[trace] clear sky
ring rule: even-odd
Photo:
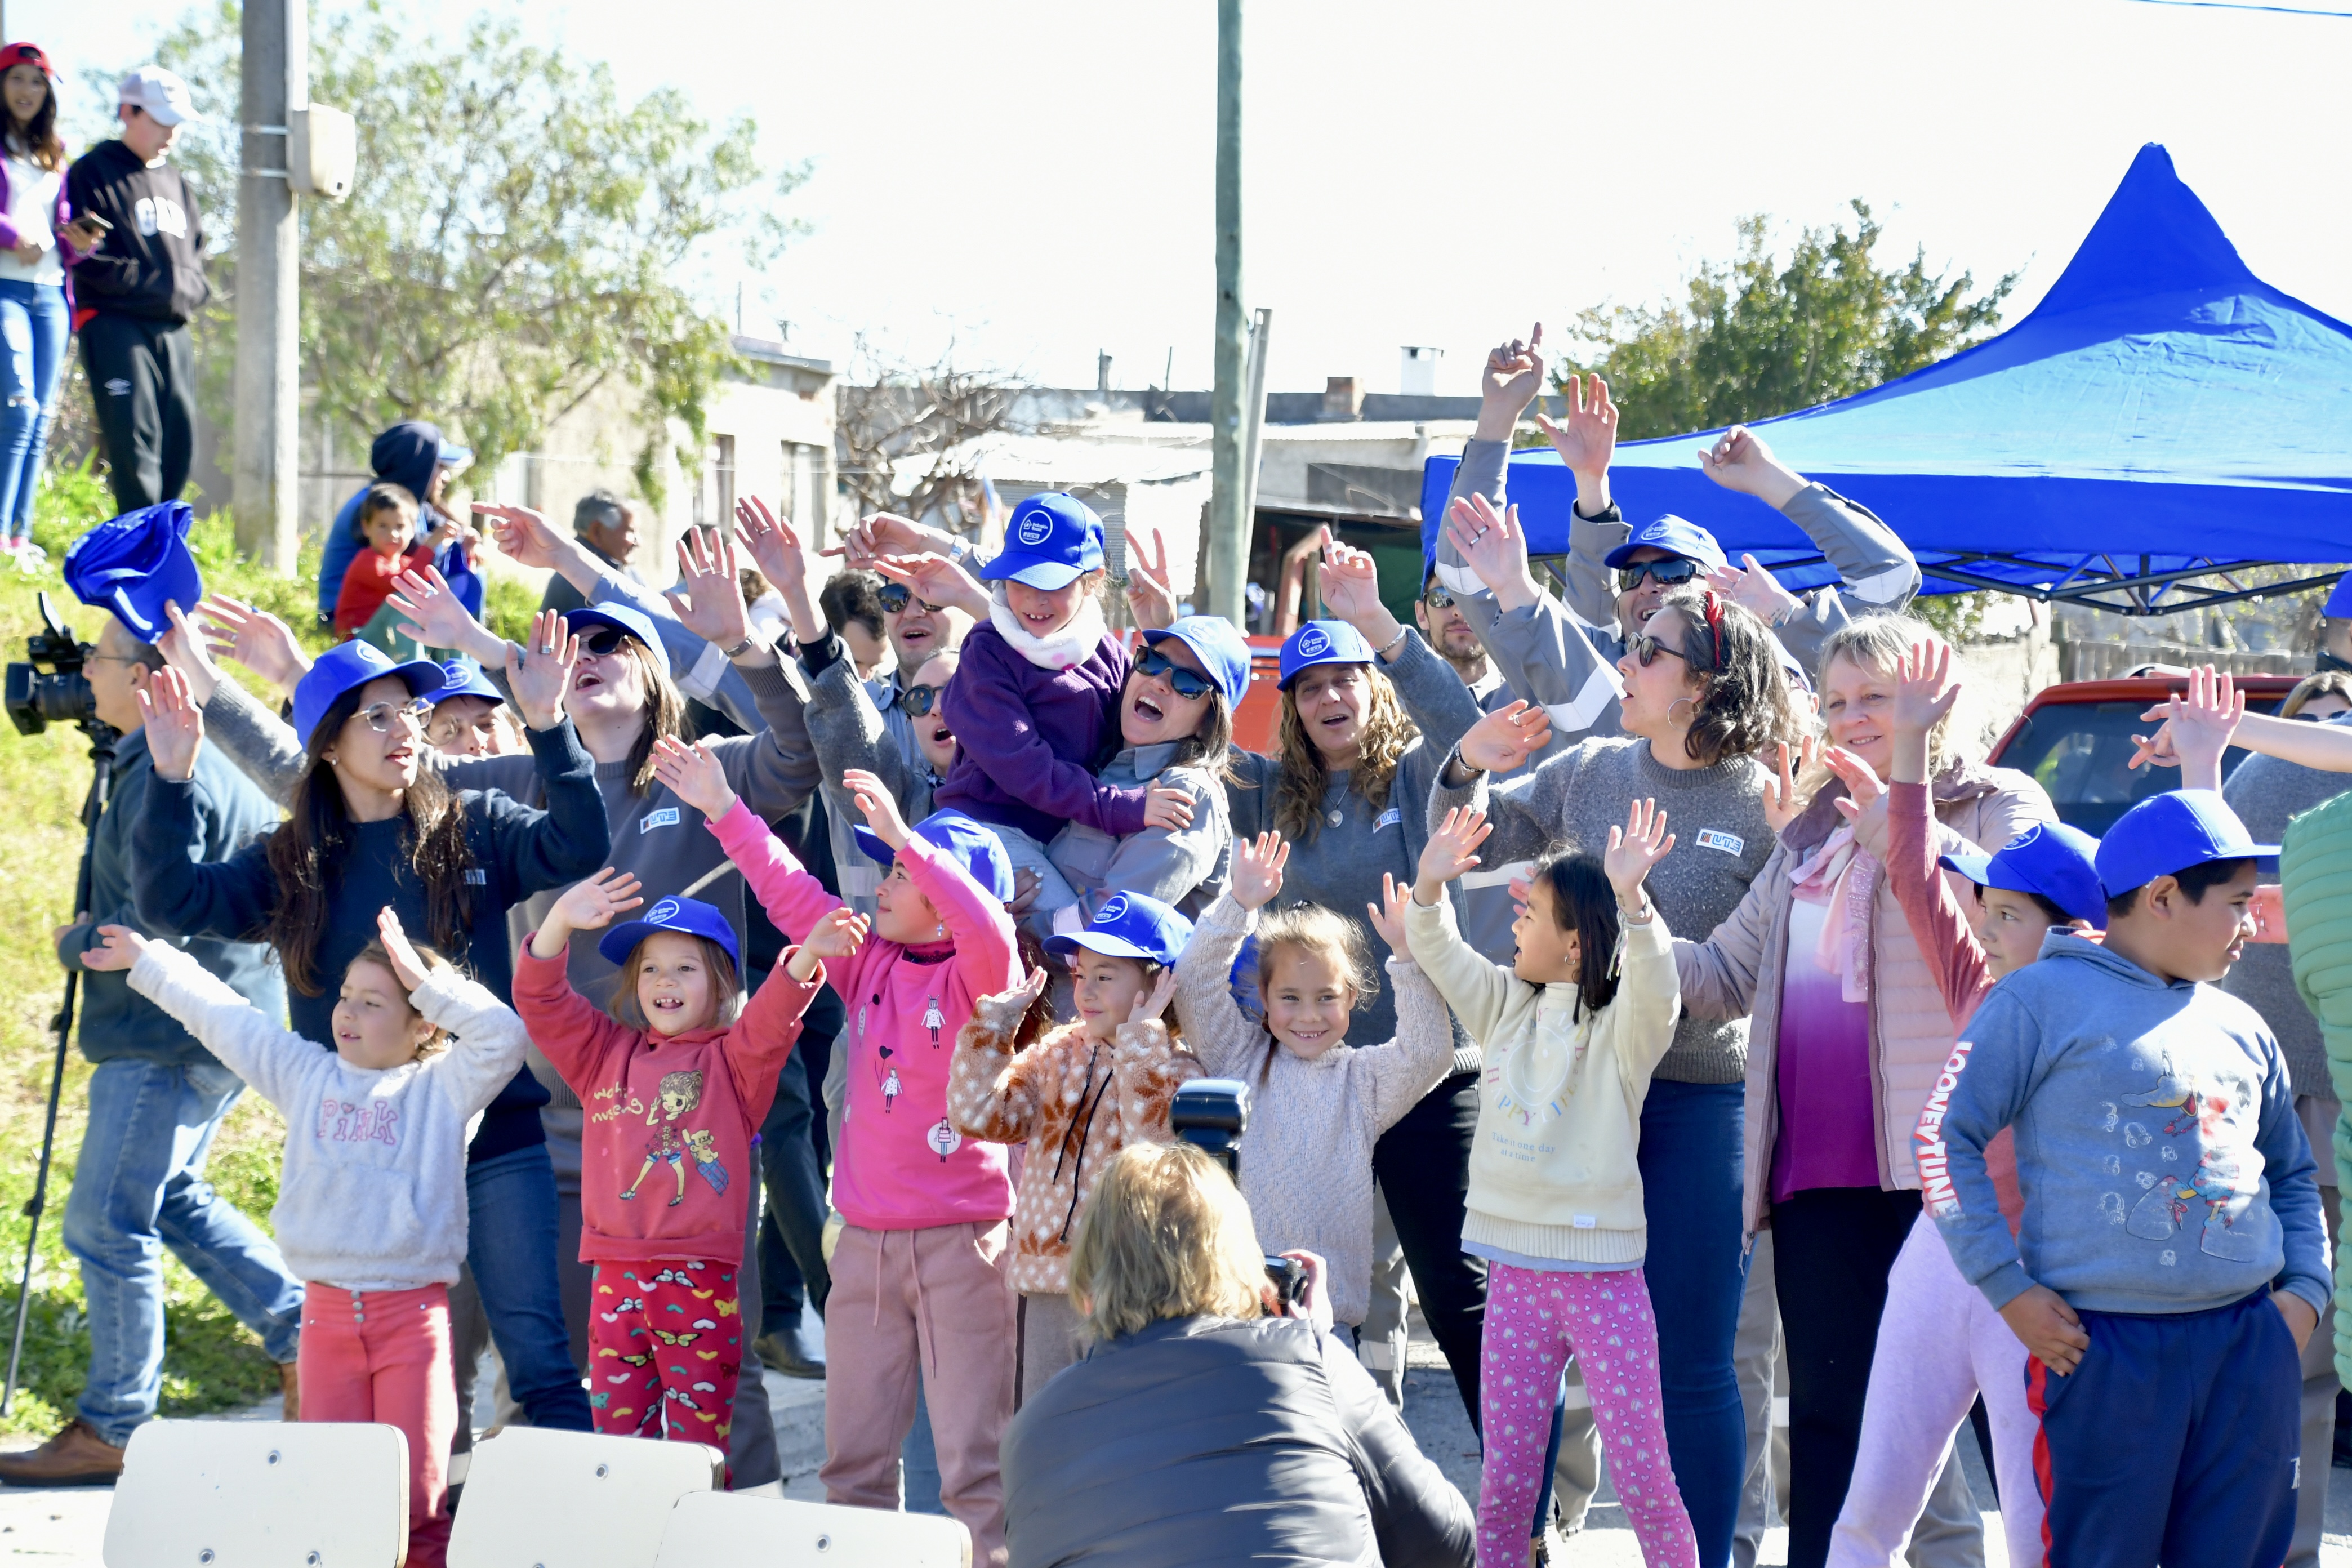
[[[1852,0],[1512,4],[1250,0],[1245,92],[1245,300],[1275,310],[1270,385],[1301,391],[1354,374],[1370,392],[1396,391],[1402,344],[1441,346],[1440,392],[1469,393],[1486,344],[1543,319],[1555,338],[1579,307],[1666,296],[1699,259],[1730,255],[1738,216],[1760,211],[1792,228],[1833,221],[1860,195],[1888,223],[1890,259],[1924,245],[1931,266],[2021,274],[2011,321],[2047,289],[2143,142],[2163,142],[2259,276],[2339,317],[2352,317],[2352,204],[2343,200],[2352,18],[2116,0],[1986,0],[1962,8]],[[1110,352],[1116,385],[1159,383],[1172,347],[1175,385],[1204,387],[1210,375],[1214,5],[1007,1],[887,5],[724,0],[537,0],[525,25],[537,36],[609,61],[625,93],[680,85],[713,117],[752,111],[772,160],[814,164],[792,209],[814,228],[745,285],[750,331],[789,318],[800,351],[845,360],[853,331],[918,354],[955,341],[960,357],[1058,385],[1093,385],[1097,350]],[[62,65],[132,63],[169,7],[7,0],[8,33],[41,42]],[[454,34],[469,6],[419,0],[420,24]],[[732,275],[697,279],[713,300],[734,299]],[[2352,0],[2298,0],[2350,12]]]

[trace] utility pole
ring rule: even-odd
[[[236,305],[237,338],[232,503],[239,549],[283,575],[293,572],[299,546],[299,200],[290,173],[293,112],[308,108],[306,0],[245,0],[242,17],[241,175],[239,189]]]
[[[1251,477],[1244,472],[1245,435],[1243,424],[1247,346],[1242,295],[1242,0],[1218,0],[1215,241],[1216,297],[1213,359],[1212,433],[1213,484],[1209,519],[1207,607],[1239,626],[1246,626],[1245,584],[1251,519],[1246,509]]]
[[[1255,312],[1255,321],[1249,333],[1246,379],[1244,407],[1243,470],[1244,518],[1253,522],[1262,461],[1267,355],[1269,350],[1272,310],[1263,307]]]

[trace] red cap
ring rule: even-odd
[[[58,79],[58,74],[39,47],[27,41],[0,45],[0,71],[19,63],[33,63],[52,79]]]

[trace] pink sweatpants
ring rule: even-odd
[[[2032,1449],[2040,1426],[2026,1404],[2026,1351],[1997,1312],[1958,1272],[1931,1216],[1921,1214],[1892,1268],[1869,1380],[1857,1458],[1826,1559],[1831,1568],[1880,1568],[1903,1561],[1913,1531],[1976,1395],[1983,1394],[1991,1434],[2002,1523],[2012,1564],[2041,1563],[2043,1507],[2033,1468]]]
[[[446,1474],[457,1418],[446,1290],[444,1285],[388,1291],[348,1291],[331,1285],[306,1282],[298,1363],[302,1419],[307,1422],[379,1423],[398,1426],[406,1437],[411,1471],[408,1568],[443,1568],[451,1523],[446,1506]]]
[[[1485,1448],[1478,1508],[1478,1568],[1523,1565],[1528,1560],[1529,1526],[1543,1477],[1551,1415],[1564,1368],[1572,1352],[1580,1364],[1614,1486],[1650,1568],[1697,1568],[1696,1541],[1672,1471],[1663,1421],[1655,1321],[1641,1268],[1590,1273],[1538,1272],[1496,1261],[1489,1264],[1479,1380]]]
[[[830,1504],[885,1510],[900,1507],[899,1449],[913,1423],[919,1376],[937,1451],[942,1507],[971,1534],[974,1563],[1000,1567],[1006,1560],[999,1447],[1014,1404],[1016,1297],[1007,1279],[1010,1224],[998,1221],[887,1231],[845,1226],[832,1262],[832,1291],[826,1305],[825,1458],[820,1472]]]

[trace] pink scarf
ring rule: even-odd
[[[1870,984],[1869,917],[1880,863],[1859,846],[1852,825],[1842,825],[1825,840],[1800,871],[1791,889],[1795,899],[1827,908],[1813,963],[1822,970],[1840,976],[1843,1000],[1849,1003],[1867,1003]]]

